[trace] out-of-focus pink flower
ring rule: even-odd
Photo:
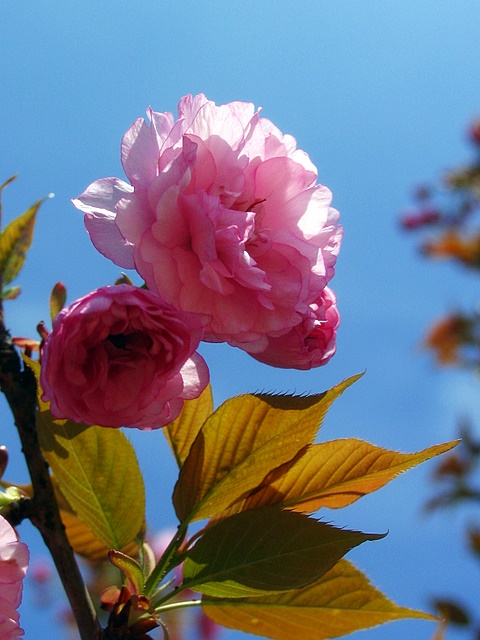
[[[302,369],[306,370],[326,364],[334,354],[336,349],[336,331],[339,325],[340,317],[336,305],[336,299],[332,290],[326,287],[321,294],[316,302],[310,305],[310,313],[303,321],[282,335],[268,335],[268,346],[263,352],[251,355],[261,362],[277,367]]]
[[[215,622],[206,616],[204,612],[200,611],[197,617],[197,626],[199,634],[201,640],[213,640],[219,636],[221,631],[221,627]]]
[[[297,149],[293,136],[283,134],[267,119],[261,118],[251,103],[235,102],[218,106],[202,94],[181,98],[176,121],[171,113],[148,112],[150,126],[140,117],[124,135],[121,153],[123,166],[130,184],[116,178],[107,178],[96,181],[73,202],[85,215],[86,228],[97,249],[121,267],[137,269],[149,287],[178,309],[209,315],[204,340],[225,341],[257,355],[269,346],[268,335],[287,331],[304,322],[311,314],[310,305],[314,304],[333,275],[342,235],[338,212],[330,206],[331,194],[327,187],[316,184],[317,170],[305,152]]]
[[[19,617],[17,609],[21,602],[22,594],[22,581],[26,574],[29,557],[27,546],[19,541],[15,531],[7,521],[0,515],[0,639],[9,640],[23,635],[23,631],[19,626]]]
[[[208,383],[209,375],[206,363],[195,351],[203,334],[202,317],[191,314],[179,312],[153,293],[127,284],[100,288],[77,300],[58,314],[43,349],[40,381],[43,391],[43,399],[51,402],[51,412],[57,418],[67,418],[73,421],[110,427],[126,426],[147,429],[165,426],[179,415],[185,399],[196,398]]]
[[[441,220],[441,214],[437,209],[431,208],[426,208],[422,210],[404,214],[400,219],[400,223],[403,229],[408,230],[413,230],[422,227],[435,224]]]

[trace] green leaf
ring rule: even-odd
[[[226,401],[205,423],[193,443],[181,471],[174,490],[173,499],[177,515],[181,521],[201,519],[214,516],[228,508],[232,503],[243,498],[260,485],[267,474],[273,469],[288,462],[294,463],[295,459],[303,454],[311,443],[329,407],[338,396],[361,376],[353,376],[325,393],[306,397],[300,396],[244,395]]]
[[[267,507],[240,513],[209,527],[191,550],[187,551],[183,569],[184,585],[202,593],[218,597],[244,597],[300,588],[317,580],[337,563],[349,550],[367,540],[379,539],[384,536],[340,529],[297,513]]]
[[[9,287],[5,289],[3,289],[1,296],[3,300],[11,300],[15,299],[20,295],[21,291],[21,290],[20,286],[12,286],[14,287]]]
[[[38,201],[33,205],[24,213],[11,222],[7,226],[0,234],[0,270],[2,274],[4,286],[10,284],[19,273],[24,263],[26,254],[31,244],[37,211],[45,199]]]
[[[213,413],[213,399],[210,383],[198,398],[185,401],[181,412],[178,418],[162,429],[162,430],[173,452],[178,465],[181,468],[190,450],[191,446],[207,418]]]
[[[139,563],[128,555],[112,549],[109,552],[108,556],[111,563],[122,571],[126,579],[126,585],[132,594],[142,594],[145,581],[142,568]]]
[[[288,509],[310,513],[322,507],[341,508],[351,504],[363,496],[382,487],[399,474],[433,457],[448,451],[457,445],[458,441],[433,446],[416,453],[401,453],[384,449],[356,439],[340,439],[313,445],[295,464],[284,469],[279,467],[266,477],[261,487],[254,491],[242,501],[230,507],[224,515],[231,515],[240,511],[263,506],[276,504]]]
[[[104,561],[108,558],[108,553],[112,546],[102,543],[89,527],[78,517],[61,493],[54,477],[54,484],[56,491],[56,496],[60,511],[61,518],[64,525],[68,539],[74,552],[93,562]],[[138,552],[138,545],[133,541],[121,549],[126,555],[135,556]]]
[[[65,305],[67,293],[65,285],[61,282],[57,282],[54,286],[50,295],[49,305],[50,307],[50,315],[52,322]]]
[[[204,596],[202,602],[202,609],[209,618],[226,627],[278,640],[291,640],[298,637],[304,640],[324,640],[335,638],[392,621],[409,618],[436,620],[433,616],[413,609],[397,606],[371,585],[366,577],[346,560],[341,560],[318,581],[301,589],[268,596],[230,600],[221,600]]]
[[[60,490],[76,516],[88,527],[100,542],[110,549],[122,549],[143,533],[145,519],[145,498],[143,480],[133,447],[120,430],[77,424],[68,420],[55,420],[50,412],[48,403],[42,402],[39,386],[37,423],[40,445]],[[34,371],[38,380],[40,368],[38,363],[24,357],[25,361]]]

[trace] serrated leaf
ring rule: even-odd
[[[66,534],[74,552],[79,555],[93,562],[103,561],[107,560],[110,547],[102,543],[92,531],[75,513],[57,488],[56,495],[62,521],[65,526]],[[138,547],[135,542],[131,542],[121,549],[123,552],[131,556],[135,556],[138,552]]]
[[[399,474],[433,457],[448,451],[457,445],[458,441],[435,445],[419,452],[409,454],[392,451],[355,439],[340,439],[314,445],[293,465],[284,470],[281,466],[267,476],[262,486],[245,499],[231,506],[224,515],[230,515],[248,509],[269,505],[279,505],[285,508],[306,513],[310,513],[322,507],[341,508],[351,504],[363,496],[382,487]]]
[[[38,201],[33,205],[24,213],[8,224],[6,228],[0,233],[0,271],[2,275],[4,286],[10,284],[18,274],[24,264],[26,253],[30,247],[33,235],[37,211],[45,199]]]
[[[213,398],[210,383],[201,394],[197,398],[185,401],[181,412],[178,418],[162,429],[163,432],[172,450],[179,467],[182,466],[189,453],[191,446],[207,418],[213,413]]]
[[[291,640],[298,637],[304,640],[327,640],[396,620],[411,618],[435,620],[433,616],[413,609],[397,606],[371,585],[365,575],[345,560],[341,560],[318,581],[301,589],[268,596],[230,600],[220,600],[206,596],[202,598],[202,609],[209,618],[226,627],[278,640]]]
[[[49,303],[50,311],[50,315],[52,322],[65,305],[67,293],[65,285],[61,282],[57,282],[54,286],[50,295]]]
[[[61,517],[70,544],[75,553],[93,562],[106,561],[108,557],[109,548],[100,542],[90,529],[77,517],[68,503],[62,494],[54,477],[53,483],[55,494]],[[137,543],[133,542],[122,549],[123,553],[132,556],[136,556],[138,552],[138,548]],[[31,484],[29,485],[16,485],[20,491],[28,497],[32,497],[33,491]],[[0,485],[5,488],[11,484],[0,481]]]
[[[145,498],[143,480],[133,447],[120,430],[77,424],[71,421],[54,419],[49,410],[49,404],[42,401],[39,386],[37,424],[40,445],[61,492],[75,514],[92,532],[99,541],[110,549],[123,549],[143,532],[145,517]],[[23,356],[28,365],[33,369],[38,381],[40,367],[37,363]]]
[[[218,597],[242,597],[300,588],[317,580],[351,549],[365,541],[378,539],[384,536],[340,529],[301,514],[268,507],[237,514],[208,528],[192,549],[188,550],[183,567],[184,585],[202,593]]]
[[[223,511],[257,487],[271,470],[302,455],[311,443],[330,405],[345,389],[356,381],[360,376],[353,376],[324,393],[306,397],[300,396],[244,395],[228,400],[206,421],[193,444],[182,468],[174,490],[173,499],[176,512],[180,520],[196,520],[213,516]]]

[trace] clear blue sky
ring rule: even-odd
[[[479,411],[478,382],[435,370],[416,347],[425,325],[445,308],[475,300],[478,284],[448,267],[427,265],[417,258],[412,243],[398,232],[397,213],[408,204],[410,187],[469,157],[469,149],[462,138],[466,123],[480,112],[479,44],[480,4],[475,0],[372,1],[201,0],[134,2],[119,0],[44,2],[0,0],[0,182],[15,172],[21,175],[4,195],[4,215],[13,216],[50,191],[57,195],[43,206],[34,243],[21,278],[23,297],[7,306],[7,317],[14,335],[34,335],[37,322],[48,317],[48,295],[55,281],[65,281],[71,300],[115,279],[119,270],[95,252],[84,231],[82,217],[69,202],[95,178],[122,175],[119,154],[120,139],[127,127],[151,105],[156,111],[175,110],[178,99],[186,93],[203,92],[218,103],[236,100],[253,101],[284,132],[293,134],[319,168],[319,180],[331,188],[346,233],[334,281],[342,317],[337,356],[324,368],[308,373],[268,369],[234,349],[216,345],[202,349],[210,365],[216,402],[245,391],[270,390],[322,391],[349,375],[367,369],[366,375],[338,401],[325,422],[322,438],[354,436],[391,448],[410,452],[453,437],[457,416]],[[425,608],[431,594],[467,593],[474,604],[480,583],[459,546],[463,520],[454,513],[422,518],[420,507],[430,492],[427,480],[432,464],[406,475],[348,510],[329,512],[326,517],[337,524],[365,530],[390,532],[386,539],[353,551],[349,556],[383,592],[402,605]],[[134,441],[147,479],[149,522],[154,529],[174,522],[168,498],[175,470],[162,443],[162,433],[135,434]],[[357,634],[369,640],[429,639],[435,631],[432,623],[408,621]],[[0,440],[11,449],[10,479],[27,480],[11,418],[1,404]],[[27,591],[21,612],[27,640],[60,639],[39,612],[31,612],[32,595]],[[36,549],[41,547],[30,527],[22,525],[20,535]],[[225,640],[245,637],[225,632]]]

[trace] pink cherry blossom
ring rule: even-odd
[[[209,382],[208,368],[202,357],[195,351],[203,335],[202,317],[178,311],[153,293],[127,284],[100,288],[77,300],[58,314],[43,347],[40,381],[43,391],[43,399],[50,402],[50,409],[55,418],[67,418],[77,422],[112,427],[126,426],[147,429],[165,426],[179,415],[185,399],[196,398]]]
[[[17,610],[21,602],[22,594],[22,581],[26,574],[29,557],[28,547],[19,541],[14,530],[5,518],[0,515],[0,639],[9,640],[23,635],[23,631],[19,625],[19,616]]]
[[[272,345],[268,336],[287,332],[307,321],[317,300],[332,277],[342,235],[338,212],[330,206],[332,194],[327,187],[316,183],[318,172],[305,152],[297,149],[293,136],[284,135],[250,103],[236,102],[218,106],[201,94],[181,98],[176,121],[171,113],[147,112],[150,123],[139,117],[123,137],[121,151],[122,163],[130,184],[118,178],[107,178],[96,181],[73,202],[85,215],[86,228],[96,248],[123,268],[135,268],[153,291],[181,310],[203,314],[209,317],[204,340],[225,341],[257,355]]]
[[[339,325],[340,318],[336,305],[336,299],[332,290],[326,287],[322,292],[316,302],[310,305],[310,312],[302,322],[283,334],[279,335],[267,335],[268,345],[266,349],[260,353],[251,354],[256,359],[271,366],[306,370],[326,364],[334,354],[336,349],[336,331]]]

